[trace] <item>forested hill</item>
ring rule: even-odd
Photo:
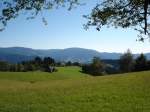
[[[47,49],[43,50],[39,49],[35,49],[19,47],[11,47],[7,48],[0,48],[0,60],[2,60],[15,63],[18,62],[26,60],[28,60],[32,59],[37,56],[44,57],[51,57],[58,61],[70,61],[74,62],[77,61],[83,63],[85,63],[90,62],[93,57],[99,57],[104,60],[115,60],[119,59],[122,54],[120,53],[113,53],[103,52],[99,52],[95,50],[80,48],[76,48],[58,49]],[[148,53],[144,55],[146,55],[149,60],[150,58],[150,53]],[[137,54],[135,54],[135,57],[139,55]]]

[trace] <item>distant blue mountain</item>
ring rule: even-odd
[[[50,49],[46,50],[36,49],[27,48],[19,47],[11,47],[7,48],[0,48],[0,60],[2,60],[15,63],[27,60],[30,60],[37,56],[44,57],[51,57],[58,61],[70,61],[74,62],[77,61],[82,63],[86,63],[91,61],[92,58],[96,56],[96,57],[100,57],[102,59],[108,59],[115,60],[119,59],[122,54],[120,53],[115,53],[99,52],[95,50],[79,48],[75,48],[59,49]],[[148,53],[144,55],[146,55],[149,60],[150,58],[150,53]],[[140,54],[135,54],[135,58],[136,57]]]

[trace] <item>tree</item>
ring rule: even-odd
[[[9,63],[8,63],[4,61],[0,61],[0,71],[8,71],[9,69],[9,65],[10,67]]]
[[[54,65],[55,64],[55,60],[49,57],[45,57],[43,60],[43,64],[46,65]]]
[[[120,58],[120,68],[121,72],[131,72],[133,70],[134,66],[134,61],[133,56],[130,50],[127,50],[127,52],[123,54]]]
[[[142,54],[138,57],[137,57],[135,65],[135,71],[142,71],[147,70],[147,60],[145,56],[143,55],[145,54]]]
[[[49,10],[55,7],[56,8],[58,8],[60,6],[67,6],[69,11],[75,4],[79,4],[78,1],[79,0],[0,0],[0,26],[2,23],[3,27],[1,25],[0,28],[1,31],[4,30],[4,29],[7,24],[7,22],[13,18],[15,18],[22,13],[19,12],[24,12],[24,11],[28,13],[27,15],[30,15],[26,18],[28,19],[32,19],[36,17],[40,12],[41,14],[43,10]],[[47,23],[44,17],[43,16],[42,20],[45,25],[47,25]]]
[[[68,66],[72,66],[72,62],[70,61],[68,61],[68,63],[67,61],[65,65]]]
[[[103,75],[105,72],[105,64],[101,62],[100,58],[96,57],[94,57],[91,64],[86,64],[82,66],[82,72],[90,74],[94,76],[96,76]]]
[[[42,63],[42,59],[39,57],[35,57],[34,62],[36,63],[34,64],[41,65]]]
[[[148,61],[147,62],[147,70],[150,70],[150,60]]]
[[[32,63],[27,61],[23,66],[24,66],[23,72],[24,71],[25,72],[32,71],[36,70],[35,69],[34,63],[33,65]]]
[[[150,36],[150,20],[149,22],[150,14],[150,0],[105,0],[98,2],[89,15],[85,15],[85,16],[88,20],[87,25],[86,23],[85,28],[87,28],[90,26],[95,26],[98,31],[102,28],[101,27],[105,25],[125,28],[132,27],[140,32],[140,34],[144,34]],[[0,27],[0,31],[4,30],[6,25],[7,25],[7,22],[13,18],[15,18],[23,12],[23,11],[28,12],[29,17],[28,15],[27,19],[31,19],[35,18],[38,14],[44,10],[49,10],[55,7],[63,6],[67,6],[69,10],[74,6],[80,4],[78,0],[1,0],[0,3],[0,21],[3,26]],[[45,25],[47,25],[47,23],[44,17],[42,17],[42,20]],[[144,41],[144,40],[143,36],[140,36],[139,40]]]
[[[110,26],[121,27],[123,28],[134,27],[136,31],[137,29],[141,34],[145,34],[150,35],[150,23],[149,19],[150,15],[150,0],[103,0],[103,2],[102,3],[98,3],[93,9],[91,13],[91,14],[85,16],[88,20],[87,25],[86,23],[85,28],[87,28],[90,26],[96,26],[96,28],[98,31],[100,30],[102,26],[106,25]],[[144,41],[144,38],[142,37],[139,39],[142,41]],[[139,28],[141,29],[138,29]]]
[[[9,69],[8,71],[15,72],[17,71],[17,67],[16,64],[10,64]]]
[[[41,68],[42,64],[43,63],[41,58],[39,57],[35,57],[34,61],[33,59],[33,64],[34,64],[36,69],[39,70]]]
[[[15,71],[19,72],[22,72],[24,70],[24,66],[21,64],[19,63],[15,66],[17,66],[17,70]]]
[[[75,66],[80,66],[82,65],[78,62],[73,62],[72,65]]]
[[[93,69],[93,74],[96,75],[102,75],[103,74],[105,70],[104,71],[105,66],[104,65],[101,61],[100,58],[96,57],[94,57],[93,60],[92,65],[91,65]]]
[[[49,57],[45,57],[43,60],[43,64],[42,67],[41,67],[43,71],[48,72],[54,72],[55,70],[55,68],[53,67],[55,64],[55,60],[54,59]]]

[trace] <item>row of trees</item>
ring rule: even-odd
[[[145,54],[142,54],[135,58],[134,57],[130,50],[129,50],[121,56],[118,64],[119,67],[113,66],[114,65],[104,63],[104,61],[101,61],[100,58],[96,57],[93,58],[92,63],[83,65],[77,62],[70,62],[72,61],[64,62],[58,62],[56,63],[54,59],[49,57],[42,58],[38,57],[37,56],[34,60],[28,61],[24,61],[20,63],[16,64],[12,64],[2,61],[0,61],[0,71],[24,72],[31,71],[36,71],[38,70],[48,72],[52,72],[56,71],[55,66],[81,66],[82,68],[82,72],[90,74],[95,76],[98,75],[110,74],[123,73],[139,71],[150,70],[150,61],[148,61],[144,55]]]
[[[94,57],[91,63],[90,64],[86,64],[82,65],[82,72],[85,73],[90,74],[94,76],[96,76],[108,74],[115,74],[119,72],[118,68],[114,66],[110,65],[112,64],[107,64],[98,57]]]
[[[120,64],[119,62],[120,66],[120,71],[124,73],[126,72],[141,71],[150,70],[150,61],[147,60],[146,56],[143,55],[145,54],[140,54],[135,60],[134,57],[130,50],[128,50],[125,54],[124,52],[124,56],[123,54],[120,59]]]
[[[80,66],[82,65],[78,62],[73,62],[69,61],[65,62],[56,62],[53,58],[49,57],[46,57],[42,59],[41,57],[36,57],[32,60],[28,61],[24,61],[20,63],[15,64],[11,64],[9,63],[4,61],[0,61],[0,71],[4,71],[19,72],[35,71],[39,70],[41,71],[50,72],[57,71],[55,67],[56,66],[60,67],[65,66]]]
[[[61,67],[66,66],[81,66],[81,63],[77,62],[74,62],[69,61],[65,62],[57,62],[56,61],[55,66]]]
[[[115,67],[109,64],[107,64],[100,60],[100,58],[96,57],[93,58],[92,63],[83,65],[82,68],[82,72],[90,74],[94,76],[101,75],[109,74],[124,73],[140,71],[143,71],[150,70],[150,61],[147,60],[146,56],[143,55],[145,54],[142,54],[135,58],[134,57],[130,50],[129,50],[121,56],[118,62],[119,62],[118,65],[120,67]]]
[[[43,58],[43,59],[39,57],[37,57],[33,60],[29,61],[24,61],[20,63],[16,64],[12,64],[2,61],[0,63],[0,71],[5,71],[20,72],[35,71],[39,70],[42,71],[48,72],[52,72],[56,71],[55,66],[54,68],[55,64],[55,60],[53,58],[47,57]]]

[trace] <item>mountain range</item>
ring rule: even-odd
[[[0,48],[0,60],[6,61],[10,62],[15,63],[23,61],[30,60],[37,56],[42,57],[51,57],[55,59],[57,61],[70,61],[75,62],[75,61],[79,62],[84,63],[90,62],[93,57],[99,57],[104,60],[110,59],[108,60],[115,60],[119,59],[122,54],[123,53],[113,53],[103,52],[99,52],[95,50],[80,48],[76,48],[58,49],[47,49],[43,50],[39,49],[35,49],[20,47],[9,47],[7,48]],[[150,53],[147,53],[145,54],[148,59],[150,59]],[[136,57],[140,54],[134,54],[134,57]]]

